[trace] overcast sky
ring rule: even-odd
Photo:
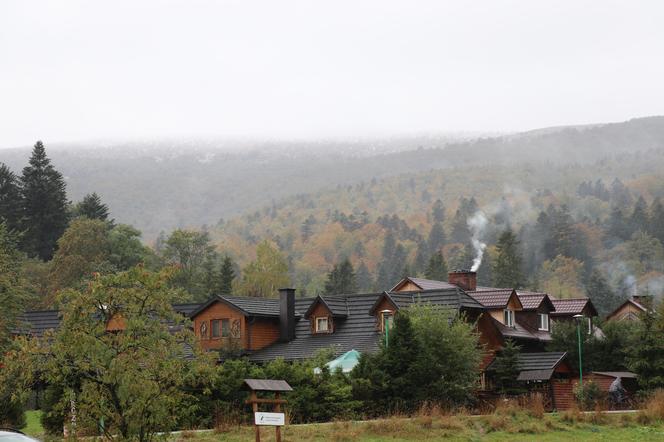
[[[0,147],[30,145],[37,139],[54,142],[110,138],[141,138],[183,136],[235,136],[289,138],[364,136],[453,131],[511,131],[566,124],[618,121],[640,116],[664,114],[664,1],[496,1],[278,0],[198,1],[192,0],[60,1],[0,0]]]

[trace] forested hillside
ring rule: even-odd
[[[505,165],[463,167],[403,174],[395,178],[375,179],[322,192],[296,196],[219,225],[211,231],[218,248],[230,254],[242,265],[253,259],[255,245],[270,238],[287,257],[295,286],[308,293],[323,291],[330,270],[348,257],[353,265],[360,290],[387,290],[403,275],[426,275],[428,264],[437,251],[442,250],[448,269],[471,267],[476,251],[472,244],[473,237],[489,246],[478,272],[481,285],[509,286],[512,282],[526,288],[546,290],[560,297],[583,296],[594,290],[598,305],[604,312],[635,289],[635,280],[641,292],[661,293],[662,287],[664,229],[660,226],[664,211],[660,199],[664,196],[664,149],[652,150],[597,159],[594,163],[555,166],[546,162]],[[521,257],[518,270],[509,267],[500,251],[506,249],[514,251]],[[478,211],[486,217],[485,226],[474,230],[469,221]],[[511,228],[515,237],[503,234]]]
[[[197,228],[202,225],[214,225],[221,219],[228,219],[299,193],[309,193],[342,185],[352,185],[378,178],[456,167],[474,168],[487,165],[513,165],[528,162],[566,164],[591,164],[601,157],[660,148],[664,143],[664,117],[652,117],[605,125],[552,128],[508,136],[470,139],[468,135],[407,137],[373,140],[301,142],[196,141],[129,142],[116,144],[52,145],[45,141],[54,165],[65,177],[70,198],[77,201],[94,189],[113,210],[113,216],[119,222],[131,224],[142,231],[146,240],[153,240],[159,232],[181,227]],[[0,149],[0,160],[17,173],[30,156],[30,149]]]
[[[0,212],[11,253],[24,254],[16,275],[25,281],[22,292],[28,306],[53,308],[57,291],[83,285],[92,275],[128,269],[139,263],[155,270],[175,264],[179,270],[174,280],[182,290],[182,299],[202,300],[219,293],[272,297],[280,286],[293,285],[302,294],[387,290],[404,275],[446,279],[447,270],[477,266],[480,285],[544,290],[557,297],[590,296],[603,314],[635,291],[661,296],[664,286],[664,118],[648,118],[618,124],[573,128],[555,128],[518,135],[397,152],[397,145],[382,146],[377,156],[369,143],[339,144],[335,153],[321,153],[332,145],[318,145],[307,154],[297,149],[235,153],[194,149],[189,151],[149,149],[134,153],[124,150],[84,150],[75,155],[54,148],[54,161],[39,142],[28,160],[0,167]],[[436,144],[436,139],[422,138],[409,141]]]

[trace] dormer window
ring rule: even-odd
[[[330,328],[329,319],[326,315],[326,317],[316,317],[315,320],[315,329],[316,333],[330,333]]]
[[[507,309],[505,310],[504,311],[504,324],[509,327],[514,327],[514,311],[512,310]]]
[[[549,315],[540,313],[538,316],[539,318],[539,324],[538,329],[541,331],[549,331],[550,324],[549,319]]]

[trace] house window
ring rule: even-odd
[[[547,314],[539,314],[539,330],[545,331],[549,331],[549,315]]]
[[[220,336],[220,320],[216,319],[215,320],[211,320],[211,337],[214,338],[219,338]]]
[[[315,322],[316,326],[316,333],[325,333],[329,332],[329,322],[328,317],[317,317]]]
[[[588,333],[590,336],[593,332],[592,318],[591,317],[587,317],[586,319],[587,321]]]
[[[509,327],[514,327],[514,311],[507,309],[505,310],[504,311],[504,324],[508,326]]]
[[[222,319],[221,322],[221,336],[224,337],[229,337],[231,336],[230,327],[230,320],[228,319]]]

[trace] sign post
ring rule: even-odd
[[[276,442],[281,442],[281,434],[280,427],[285,425],[285,414],[281,412],[281,405],[288,402],[281,398],[281,392],[293,391],[286,381],[280,380],[244,379],[245,383],[250,390],[250,397],[244,402],[252,405],[252,410],[254,415],[255,437],[255,442],[260,442],[260,426],[275,426],[276,438]],[[273,412],[258,412],[259,404],[269,404],[273,405]],[[270,398],[257,398],[257,391],[266,392],[273,392],[275,396],[274,399]]]

